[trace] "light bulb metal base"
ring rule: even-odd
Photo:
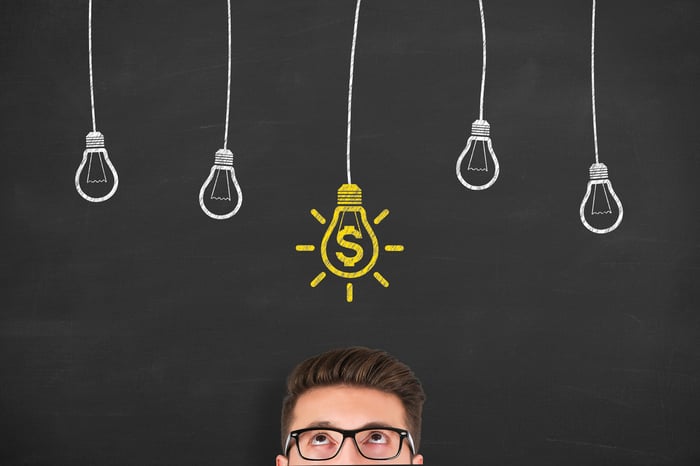
[[[350,206],[355,205],[357,206],[362,205],[362,191],[360,187],[356,184],[344,184],[338,189],[337,196],[337,203],[339,206],[344,205]]]
[[[225,166],[232,167],[233,165],[233,158],[234,158],[233,154],[230,150],[226,149],[219,149],[215,154],[215,162],[214,160],[215,165]]]
[[[479,137],[490,137],[490,124],[485,120],[475,120],[472,124],[472,136]]]
[[[86,149],[103,149],[105,146],[104,136],[101,132],[97,131],[90,131],[86,136]]]
[[[608,169],[606,165],[602,163],[593,163],[589,169],[590,179],[593,180],[601,180],[608,179]]]

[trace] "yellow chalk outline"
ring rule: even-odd
[[[374,267],[378,259],[379,251],[379,245],[376,235],[368,221],[365,209],[361,206],[353,205],[349,206],[345,205],[336,207],[331,221],[322,239],[320,248],[322,261],[329,271],[337,276],[345,278],[357,278],[365,275]],[[372,247],[372,254],[368,263],[360,270],[353,272],[349,272],[341,270],[336,267],[330,262],[327,252],[328,242],[338,223],[340,214],[349,212],[355,213],[360,215],[361,222],[370,238]]]

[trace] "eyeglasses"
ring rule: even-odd
[[[345,430],[330,428],[311,427],[290,432],[285,445],[284,454],[288,456],[292,439],[295,441],[299,455],[305,460],[316,461],[328,460],[337,456],[346,438],[352,438],[357,449],[364,458],[372,460],[388,460],[398,457],[401,452],[403,439],[407,439],[411,453],[415,455],[415,446],[409,431],[390,427],[366,428],[355,430]]]

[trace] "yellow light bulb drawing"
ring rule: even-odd
[[[376,266],[380,253],[379,241],[362,204],[362,191],[358,185],[349,183],[341,185],[338,191],[337,204],[330,222],[326,221],[325,217],[315,209],[310,210],[312,215],[322,226],[328,223],[319,248],[321,259],[328,271],[339,277],[350,280],[362,277],[369,273]],[[352,281],[348,281],[346,285],[346,302],[352,302],[354,298],[354,289]],[[310,287],[316,287],[328,276],[323,270],[311,280]],[[372,275],[384,288],[389,286],[388,280],[376,270]],[[371,221],[377,226],[389,215],[389,210],[385,209]],[[384,245],[384,252],[400,252],[404,251],[404,245]],[[317,249],[314,245],[300,244],[295,247],[298,252],[312,252]]]
[[[355,51],[361,0],[357,0],[355,14],[351,52],[348,91],[348,107],[346,153],[347,183],[340,186],[337,193],[337,206],[322,238],[319,249],[321,258],[328,271],[337,276],[349,280],[346,284],[346,302],[353,302],[354,294],[353,280],[363,277],[374,268],[379,258],[380,250],[379,242],[362,204],[362,191],[358,185],[352,183],[350,160],[352,97]],[[316,287],[327,277],[326,272],[322,271],[311,280],[310,287]],[[314,252],[317,246],[311,244],[297,244],[296,251],[302,252]],[[326,218],[314,208],[309,212],[322,226],[327,223]],[[389,214],[389,210],[384,209],[371,221],[375,225],[380,224]],[[384,246],[384,252],[403,252],[404,245],[393,244]],[[377,271],[371,275],[385,288],[389,286],[388,280]]]
[[[333,216],[323,237],[320,250],[322,259],[328,270],[338,276],[345,278],[358,278],[363,276],[373,268],[378,258],[379,252],[378,240],[374,231],[368,221],[365,209],[362,205],[362,192],[357,184],[343,184],[338,191],[337,206],[334,211]],[[365,246],[369,240],[369,251],[365,252]],[[328,253],[329,245],[333,251],[330,257]],[[335,250],[335,245],[340,246],[342,250]]]

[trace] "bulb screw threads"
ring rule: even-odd
[[[358,185],[354,184],[344,184],[338,189],[337,198],[337,205],[362,205],[362,190]]]
[[[472,136],[490,137],[490,124],[485,120],[477,120],[472,123]]]
[[[228,166],[233,166],[233,154],[230,150],[226,149],[219,149],[215,154],[215,165]]]
[[[608,169],[606,165],[602,163],[595,163],[590,166],[589,172],[591,180],[603,180],[608,178]]]
[[[97,131],[92,131],[87,134],[86,139],[86,149],[101,149],[105,147],[104,141],[104,137],[102,133]]]

